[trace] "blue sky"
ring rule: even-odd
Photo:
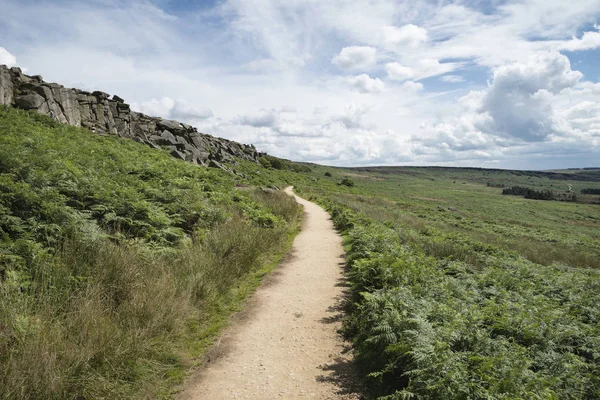
[[[0,0],[0,63],[22,66],[31,74],[41,74],[47,80],[85,89],[100,89],[125,98],[135,110],[191,123],[206,133],[254,144],[261,150],[290,159],[336,165],[443,165],[538,169],[600,166],[600,4],[599,0],[469,0],[459,1],[437,0],[233,0],[211,1],[171,0],[137,1],[111,0],[69,1]]]

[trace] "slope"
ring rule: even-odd
[[[157,398],[168,395],[171,387],[182,378],[186,360],[200,355],[247,293],[251,291],[289,246],[299,216],[297,203],[281,192],[236,187],[243,178],[219,169],[208,169],[172,158],[169,153],[114,136],[102,137],[85,130],[60,124],[45,116],[0,106],[0,397],[6,399],[69,398]]]

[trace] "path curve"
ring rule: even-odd
[[[335,231],[328,213],[317,205],[294,195],[291,187],[285,190],[304,206],[305,217],[302,229],[294,241],[291,255],[265,282],[250,299],[246,314],[234,322],[225,332],[209,356],[209,360],[189,382],[179,399],[186,400],[215,399],[358,399],[359,395],[351,388],[356,381],[347,345],[337,333],[341,326],[341,304],[344,294],[344,282],[342,274],[344,255],[341,238]]]

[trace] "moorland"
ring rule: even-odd
[[[279,189],[292,184],[299,195],[323,205],[345,238],[347,294],[343,334],[352,345],[368,398],[590,399],[600,397],[600,212],[600,170],[518,171],[471,168],[419,167],[338,168],[298,163],[264,155],[259,163],[237,159],[225,169],[203,167],[170,157],[168,149],[154,149],[140,143],[60,124],[46,116],[4,107],[0,109],[0,385],[3,398],[170,398],[193,363],[197,363],[237,309],[287,252],[303,218],[300,207]],[[542,200],[503,191],[514,186],[553,194]]]

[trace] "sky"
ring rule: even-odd
[[[190,123],[205,133],[255,145],[257,149],[282,158],[340,166],[391,165],[432,165],[527,169],[547,169],[600,166],[600,0],[223,0],[218,1],[166,0],[105,0],[69,1],[0,0],[0,64],[22,67],[29,74],[41,74],[45,80],[88,90],[101,90],[125,98],[136,111]]]

